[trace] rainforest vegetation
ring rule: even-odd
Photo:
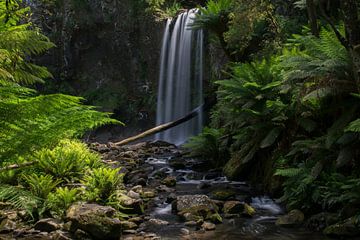
[[[175,17],[186,9],[198,7],[199,11],[189,29],[206,31],[206,49],[212,53],[206,56],[208,80],[205,84],[206,102],[210,107],[206,126],[200,134],[191,138],[184,146],[187,157],[200,158],[232,180],[248,181],[280,202],[288,210],[301,210],[307,218],[323,212],[334,214],[338,226],[352,223],[342,235],[351,236],[360,235],[360,122],[360,2],[356,0],[212,0],[205,1],[165,0],[131,0],[131,14],[138,14],[159,23]],[[107,145],[90,144],[84,136],[96,128],[106,125],[123,126],[122,119],[130,123],[140,112],[152,115],[156,98],[155,87],[139,83],[150,70],[143,64],[145,57],[141,55],[142,64],[137,71],[138,79],[127,79],[134,92],[111,93],[100,87],[72,97],[77,80],[68,76],[70,67],[47,65],[46,57],[59,50],[67,51],[65,40],[76,41],[64,33],[71,28],[73,32],[80,31],[82,25],[100,29],[104,26],[92,19],[69,22],[58,28],[43,27],[50,21],[56,26],[60,21],[56,9],[64,9],[63,18],[90,11],[90,0],[40,0],[36,1],[0,0],[0,197],[1,213],[0,234],[9,232],[3,230],[9,211],[15,211],[24,224],[33,224],[44,218],[52,218],[65,222],[72,216],[68,209],[75,203],[90,203],[100,207],[108,206],[115,210],[101,209],[104,213],[88,228],[79,221],[77,227],[95,239],[119,239],[115,233],[118,219],[123,230],[132,230],[136,216],[144,214],[147,202],[154,197],[154,189],[127,189],[125,182],[131,180],[132,167],[140,162],[139,154],[147,157],[157,151],[152,146],[135,154],[133,150],[119,148],[111,143]],[[217,213],[206,213],[203,220],[215,219],[220,223],[222,219]],[[113,118],[105,103],[110,97],[117,120]],[[172,187],[174,179],[167,177],[161,180],[162,184]],[[329,235],[342,236],[332,228],[326,230]],[[245,203],[246,214],[253,215],[253,209]],[[136,175],[133,180],[144,187],[140,177]],[[106,33],[100,32],[96,42],[105,38]],[[82,235],[76,231],[76,239],[88,239]],[[114,0],[120,9],[124,1]],[[116,21],[105,16],[106,22]],[[96,108],[88,103],[103,105]],[[122,50],[133,47],[127,44]],[[98,67],[104,62],[93,63]],[[66,55],[57,54],[66,60]],[[128,83],[118,83],[124,87]]]

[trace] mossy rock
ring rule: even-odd
[[[211,197],[216,200],[220,200],[224,201],[235,197],[236,193],[234,190],[229,189],[225,189],[223,190],[216,190],[211,193]]]
[[[335,237],[351,237],[360,236],[360,228],[356,223],[356,222],[355,218],[350,218],[342,222],[335,224],[329,226],[324,229],[323,233],[328,236]]]
[[[276,224],[276,225],[284,227],[294,227],[298,226],[302,224],[304,220],[304,214],[299,210],[292,210],[286,215],[281,216],[277,219]]]
[[[172,176],[170,176],[166,177],[166,178],[162,180],[162,184],[163,184],[168,187],[172,187],[176,186],[176,178]]]

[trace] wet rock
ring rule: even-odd
[[[126,234],[135,234],[138,232],[135,230],[124,230],[123,233]]]
[[[240,217],[240,214],[224,214],[224,218],[229,219]]]
[[[182,235],[189,235],[190,233],[190,231],[188,229],[184,228],[183,227],[180,231]]]
[[[340,223],[334,224],[329,226],[324,229],[323,233],[328,236],[335,237],[351,237],[360,236],[360,228],[356,223],[356,219],[354,218],[350,218]]]
[[[167,196],[166,203],[172,203],[175,199],[176,201],[177,195],[175,193],[171,193]]]
[[[143,193],[142,197],[145,198],[154,198],[156,196],[155,192],[151,191],[147,191]]]
[[[221,214],[215,213],[211,215],[207,218],[207,219],[214,223],[222,223],[223,221],[222,217],[219,215]]]
[[[157,219],[151,219],[148,221],[150,224],[157,225],[169,225],[169,222],[163,220]]]
[[[204,230],[209,231],[215,230],[216,226],[215,224],[208,222],[204,222],[201,226]]]
[[[131,190],[130,190],[127,195],[131,198],[136,199],[140,199],[140,194]]]
[[[297,226],[302,224],[304,220],[304,214],[299,210],[292,210],[286,215],[281,216],[277,219],[276,224],[276,225],[284,227],[292,227]]]
[[[71,206],[67,211],[66,216],[67,220],[71,221],[71,225],[70,229],[74,232],[78,229],[80,229],[88,233],[95,239],[119,239],[121,234],[121,224],[120,220],[114,217],[116,211],[113,207],[102,206],[95,204],[78,203]]]
[[[1,221],[0,228],[0,233],[5,233],[3,234],[9,233],[13,231],[17,228],[17,223],[9,219],[5,219]]]
[[[185,212],[187,213],[181,213],[182,217],[184,218],[186,222],[196,222],[203,221],[204,219],[204,217],[199,214],[195,212],[196,213],[189,212]]]
[[[252,217],[256,212],[256,210],[252,207],[246,203],[244,205],[244,210],[241,215],[245,217]]]
[[[164,185],[159,185],[161,186],[156,187],[156,191],[157,190],[160,192],[165,192],[170,193],[175,192],[175,189],[171,188],[168,187]]]
[[[186,167],[185,163],[183,158],[173,158],[175,159],[170,159],[169,162],[170,167],[174,169],[174,170],[185,169]]]
[[[77,229],[74,234],[75,238],[81,240],[91,240],[92,238],[88,233],[80,229]]]
[[[138,185],[145,186],[147,185],[147,180],[144,178],[140,178],[135,181],[133,182]]]
[[[222,190],[216,190],[211,193],[211,197],[212,199],[225,201],[235,197],[236,193],[234,190],[229,189],[226,189]]]
[[[138,225],[136,223],[129,221],[122,221],[121,224],[123,230],[132,230],[138,228]]]
[[[323,212],[312,216],[308,219],[306,223],[306,227],[312,230],[317,231],[323,230],[325,228],[330,225],[335,224],[338,220],[338,214],[334,213],[331,213]]]
[[[245,207],[244,208],[244,204],[238,201],[227,201],[226,203],[225,201],[223,208],[223,212],[226,214],[239,214],[243,212]]]
[[[199,224],[195,221],[188,221],[183,224],[186,226],[193,227],[198,225]]]
[[[59,230],[58,230],[52,233],[52,239],[57,240],[70,240],[72,239],[69,234],[63,231]]]
[[[168,187],[172,187],[176,186],[176,178],[172,176],[170,176],[166,177],[166,178],[162,180],[162,184],[163,184]]]
[[[61,228],[61,225],[58,220],[51,218],[45,218],[47,219],[42,219],[35,223],[34,229],[37,230],[44,232],[52,232],[57,230]]]
[[[133,222],[137,224],[139,224],[143,222],[144,221],[143,218],[139,217],[135,217],[128,219],[128,221]]]
[[[133,187],[132,186],[131,191],[133,191],[137,193],[142,194],[143,192],[143,186],[141,185],[137,185]]]
[[[143,212],[144,206],[143,208],[143,203],[142,199],[135,199],[130,197],[123,191],[119,190],[114,193],[114,197],[118,203],[120,203],[125,208],[121,211],[128,214],[142,214]]]
[[[211,184],[206,182],[201,182],[201,183],[197,185],[197,189],[204,189],[212,187],[211,186]]]

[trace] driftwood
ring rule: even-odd
[[[27,162],[19,164],[15,164],[7,166],[0,168],[0,172],[6,171],[13,170],[26,167],[31,166],[39,162],[37,161],[33,161],[31,162]]]
[[[166,123],[153,128],[146,131],[137,135],[123,140],[114,144],[117,146],[120,146],[125,145],[148,136],[161,132],[179,125],[190,120],[198,115],[201,110],[202,106],[200,106],[184,117],[181,118],[172,122]]]

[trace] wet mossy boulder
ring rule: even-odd
[[[120,238],[122,229],[122,225],[119,219],[114,217],[116,213],[115,209],[111,207],[94,204],[78,203],[73,205],[67,210],[66,219],[71,222],[70,231],[75,232],[79,229],[84,231],[90,235],[94,239],[107,239],[111,240]]]
[[[355,218],[349,218],[342,222],[331,225],[325,228],[323,232],[326,235],[332,237],[340,237],[338,238],[345,237],[353,237],[360,236],[360,228]]]
[[[218,213],[218,207],[208,196],[204,195],[185,195],[183,196],[178,196],[176,200],[172,203],[172,207],[173,211],[177,213],[178,215],[183,217],[187,221],[194,221],[196,222],[204,220],[212,220],[215,222],[223,221]]]
[[[287,214],[279,217],[276,222],[276,225],[284,227],[294,227],[298,226],[302,224],[304,220],[304,215],[300,210],[296,210],[296,209],[291,211]]]

